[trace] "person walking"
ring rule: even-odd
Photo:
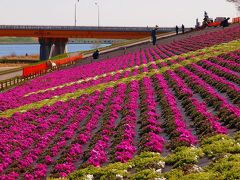
[[[92,54],[93,59],[98,59],[99,57],[99,50],[97,49],[93,54],[93,56]]]
[[[185,27],[182,23],[182,32],[184,35],[185,31]]]
[[[176,33],[176,35],[178,35],[178,31],[179,29],[177,25],[176,25],[175,29]]]
[[[156,38],[157,33],[157,29],[158,27],[156,24],[156,26],[151,32],[151,36],[153,45],[156,45],[157,37]]]

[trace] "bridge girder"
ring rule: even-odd
[[[56,38],[83,38],[106,39],[136,39],[143,38],[149,36],[152,29],[151,27],[90,27],[60,26],[1,26],[0,24],[0,36],[4,36],[27,37],[33,37]],[[158,32],[160,33],[163,32],[167,32],[174,31],[174,28],[159,28]]]
[[[99,39],[138,39],[152,36],[151,35],[151,30],[154,28],[144,27],[86,27],[64,26],[10,26],[0,25],[0,36],[27,37],[35,37],[39,38],[40,48],[40,59],[43,60],[49,59],[50,55],[56,55],[64,53],[66,44],[69,38],[87,38],[92,39],[90,38]],[[174,31],[174,28],[159,28],[157,33]],[[53,44],[56,46],[52,50]]]

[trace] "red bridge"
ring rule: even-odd
[[[85,38],[108,39],[137,39],[146,37],[150,36],[150,33],[152,29],[151,27],[112,27],[78,26],[26,26],[4,25],[0,25],[0,36],[28,37],[38,37],[40,45],[40,60],[44,60],[48,59],[51,51],[54,52],[51,54],[56,55],[61,54],[65,52],[65,47],[68,41],[68,38]],[[170,32],[176,30],[173,28],[159,28],[158,33]]]

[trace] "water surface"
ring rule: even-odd
[[[39,44],[0,44],[0,56],[4,56],[15,55],[19,56],[20,55],[24,55],[27,53],[28,55],[39,54],[40,46]],[[98,45],[94,44],[68,44],[67,47],[67,52],[73,52],[87,50],[95,49],[101,47],[109,46],[111,44],[102,44]]]

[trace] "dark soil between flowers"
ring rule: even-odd
[[[202,168],[209,166],[211,163],[212,162],[211,159],[210,159],[206,157],[201,157],[203,158],[200,158],[198,162],[197,161],[196,165]],[[164,168],[162,169],[162,173],[164,173],[168,172],[172,170],[174,165],[166,164]]]
[[[207,166],[210,165],[211,161],[212,160],[206,157],[204,157],[200,159],[197,164],[199,167],[203,167],[202,168]]]

